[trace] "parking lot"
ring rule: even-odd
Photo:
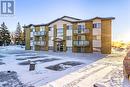
[[[103,58],[108,55],[99,54],[101,53],[93,53],[88,54],[82,53],[75,53],[69,52],[65,53],[61,52],[58,53],[50,51],[49,52],[39,51],[40,52],[32,51],[25,51],[24,48],[19,47],[21,46],[9,46],[7,47],[1,47],[0,52],[0,70],[1,72],[5,72],[5,70],[7,74],[8,70],[10,72],[15,72],[16,75],[17,73],[17,79],[19,79],[20,83],[19,85],[34,86],[41,86],[48,83],[49,82],[53,81],[62,77],[83,67]],[[29,71],[29,66],[30,62],[36,63],[35,64],[35,70],[33,71]],[[7,85],[4,81],[4,83],[1,82],[1,85]],[[14,84],[13,82],[12,85]]]

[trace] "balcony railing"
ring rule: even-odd
[[[46,45],[46,41],[34,41],[34,45],[46,46],[44,45]]]
[[[79,40],[75,40],[73,43],[74,46],[88,46],[89,45],[89,41]]]
[[[82,34],[89,33],[89,29],[76,29],[75,31],[74,29],[74,34]]]
[[[46,31],[37,31],[39,32],[34,32],[35,37],[36,36],[39,36],[46,35]]]

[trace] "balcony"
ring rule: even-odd
[[[39,32],[34,32],[34,36],[41,36],[46,35],[46,31],[37,31]]]
[[[46,41],[34,41],[34,45],[46,46],[44,45],[46,45]]]
[[[84,34],[89,33],[89,29],[76,29],[75,31],[74,29],[74,34]]]
[[[81,40],[75,40],[74,42],[73,40],[73,45],[76,46],[88,46],[89,45],[89,41]]]

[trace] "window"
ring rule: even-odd
[[[42,41],[42,37],[39,37],[39,41]]]
[[[63,28],[58,28],[57,31],[57,33],[63,33]]]
[[[33,40],[33,37],[30,37],[30,40]]]
[[[49,36],[49,40],[52,40],[52,38],[53,37]]]
[[[32,33],[34,30],[35,32],[35,27],[33,26],[31,26]]]
[[[49,31],[50,31],[54,28],[51,27],[49,27]]]
[[[70,36],[66,36],[66,40],[72,40],[72,37]]]
[[[101,23],[94,23],[93,26],[93,28],[101,28]]]
[[[57,37],[63,37],[63,34],[57,34]]]
[[[33,37],[33,33],[35,32],[31,32],[30,35],[30,37]]]
[[[72,30],[72,25],[67,25],[67,30]]]
[[[78,33],[85,33],[83,32],[87,29],[85,29],[85,25],[78,25]]]
[[[78,25],[78,29],[85,29],[85,25]]]
[[[45,26],[40,26],[40,31],[45,31]]]
[[[57,36],[62,35],[63,37],[63,28],[58,28],[57,31]]]
[[[45,37],[42,37],[41,39],[42,41],[46,40]]]
[[[94,35],[93,38],[93,40],[101,40],[101,36],[99,35]]]

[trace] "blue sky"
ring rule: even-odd
[[[57,18],[65,15],[70,16],[71,16],[83,19],[89,19],[96,16],[107,17],[113,17],[117,18],[113,21],[112,28],[113,33],[112,34],[112,39],[115,40],[123,40],[127,41],[130,40],[130,18],[130,0],[15,0],[15,16],[11,17],[0,17],[0,23],[5,22],[11,32],[15,31],[17,23],[18,21],[22,25],[26,24],[26,25],[31,23],[36,24],[47,23]]]

